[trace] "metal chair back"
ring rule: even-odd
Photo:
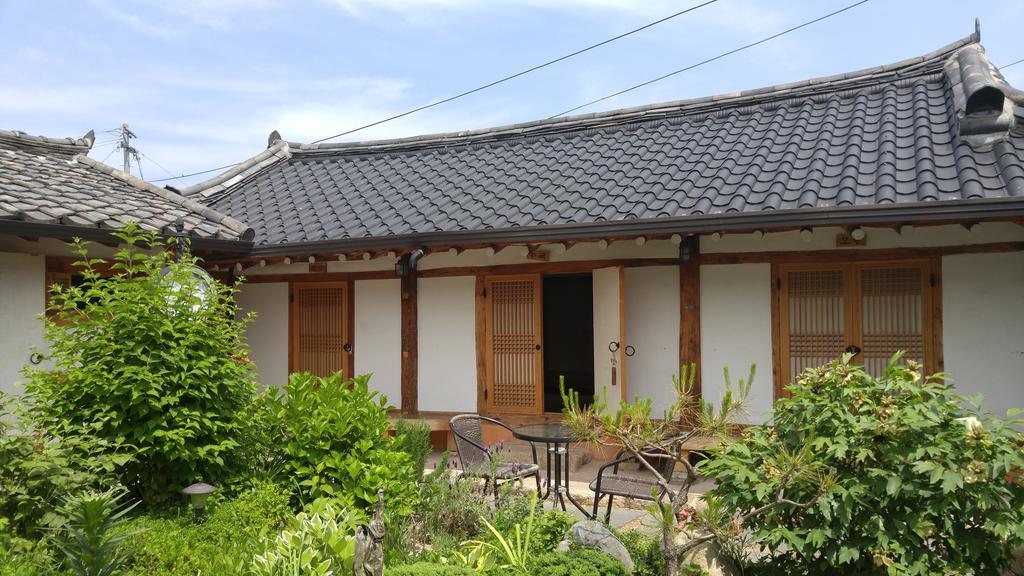
[[[465,414],[452,417],[449,426],[454,436],[458,456],[463,470],[468,470],[472,468],[479,468],[489,462],[491,456],[484,448],[482,421],[481,416],[470,414]]]

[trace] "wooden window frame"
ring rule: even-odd
[[[788,374],[785,342],[788,337],[786,305],[783,301],[784,274],[795,271],[838,269],[844,272],[844,298],[845,320],[851,324],[844,326],[850,340],[861,343],[863,328],[861,318],[862,295],[860,290],[861,272],[866,269],[916,267],[921,269],[922,279],[922,331],[924,366],[925,374],[941,372],[943,368],[942,341],[942,327],[941,256],[889,259],[863,259],[835,260],[824,262],[771,262],[772,287],[771,310],[772,333],[773,381],[773,399],[789,396],[784,389],[792,375]]]

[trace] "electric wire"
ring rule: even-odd
[[[1024,63],[1024,58],[1022,58],[1004,66],[998,67],[1000,70],[1004,70],[1018,64]]]
[[[696,68],[759,45],[790,33],[840,14],[866,3],[871,0],[860,0],[837,10],[753,42],[744,45],[696,63],[602,97],[598,98],[548,117],[550,119],[560,117],[575,111],[655,83],[676,75]]]
[[[324,138],[311,142],[315,144],[357,132],[437,106],[450,102],[522,76],[592,50],[649,28],[714,3],[719,0],[705,0],[704,2],[677,12],[634,29],[559,57],[483,85],[437,101],[364,125]]]

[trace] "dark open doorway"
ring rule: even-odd
[[[564,376],[566,387],[579,391],[581,403],[592,404],[594,393],[593,306],[593,281],[591,275],[572,275],[544,276],[543,282],[544,394],[544,412],[561,412],[563,405],[559,391],[559,378]]]

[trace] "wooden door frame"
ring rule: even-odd
[[[288,374],[295,372],[295,364],[297,356],[298,336],[298,322],[296,290],[307,287],[316,287],[325,288],[338,287],[343,288],[343,322],[345,333],[345,338],[352,348],[351,352],[345,353],[342,362],[342,372],[345,379],[354,377],[354,367],[356,347],[354,324],[355,301],[353,280],[343,280],[345,281],[313,282],[288,281]]]
[[[922,332],[924,364],[925,373],[941,372],[943,368],[942,330],[941,256],[874,259],[854,258],[847,260],[831,260],[827,262],[771,262],[772,291],[771,306],[773,376],[773,400],[786,396],[785,388],[788,384],[783,362],[789,362],[784,356],[786,332],[783,328],[783,321],[787,316],[788,302],[783,302],[784,274],[794,271],[841,269],[844,274],[844,309],[847,334],[855,341],[862,341],[860,314],[861,301],[860,282],[860,271],[873,268],[920,267],[922,275]]]
[[[499,275],[479,276],[477,284],[477,312],[483,312],[482,340],[484,376],[481,380],[478,376],[478,389],[482,385],[483,396],[482,405],[484,414],[520,414],[539,415],[544,413],[544,393],[543,286],[543,276],[539,272],[529,274]],[[513,408],[503,407],[499,409],[494,408],[494,380],[493,323],[493,283],[498,282],[518,281],[531,280],[534,285],[534,324],[536,328],[536,342],[540,347],[535,355],[534,364],[536,381],[535,400],[537,408]],[[481,337],[480,314],[478,314],[477,325],[478,359],[478,370],[481,364],[480,351]],[[478,395],[478,407],[482,406]]]

